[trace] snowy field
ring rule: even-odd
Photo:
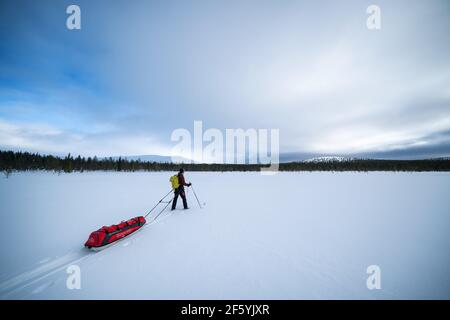
[[[158,221],[104,251],[93,253],[82,247],[89,233],[102,226],[144,214],[170,189],[169,178],[172,173],[109,173],[105,172],[62,174],[36,173],[14,173],[8,179],[0,176],[0,211],[2,226],[0,237],[0,299],[285,299],[432,299],[450,299],[450,173],[282,173],[272,176],[263,176],[257,173],[186,173],[186,181],[192,181],[201,202],[206,202],[206,207],[199,209],[192,192],[188,192],[189,211],[164,212]],[[81,272],[81,290],[70,290],[66,288],[67,268],[71,265],[79,265]],[[381,290],[368,290],[366,284],[368,265],[378,265],[381,269]]]

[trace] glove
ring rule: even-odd
[[[190,187],[192,184],[193,183],[189,183],[188,186]]]

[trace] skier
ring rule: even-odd
[[[178,184],[179,184],[178,188],[174,189],[174,197],[171,210],[175,210],[177,202],[178,196],[182,196],[181,197],[183,201],[183,205],[184,209],[189,209],[187,205],[186,194],[185,196],[184,186],[188,187],[192,185],[191,183],[186,183],[185,180],[183,173],[184,175],[184,170],[182,167],[177,174],[178,180]]]

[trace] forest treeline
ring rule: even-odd
[[[60,157],[49,155],[41,155],[37,153],[6,151],[0,151],[0,170],[7,174],[16,171],[29,171],[42,170],[58,172],[110,171],[176,171],[182,167],[186,170],[191,171],[259,171],[264,167],[269,165],[247,164],[210,164],[188,163],[184,164],[172,163],[146,162],[135,160],[130,160],[119,158],[74,157],[70,154],[64,157]],[[278,166],[280,171],[450,171],[450,159],[446,158],[445,159],[399,160],[356,159],[344,161],[312,162],[296,162],[282,163]]]

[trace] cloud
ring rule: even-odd
[[[120,155],[151,154],[169,154],[170,149],[160,143],[151,136],[139,135],[133,134],[129,135],[112,131],[92,133],[81,133],[64,130],[49,126],[44,123],[40,124],[34,123],[15,123],[0,119],[0,148],[7,150],[26,150],[34,152],[47,153],[62,155],[69,153],[78,154],[85,156],[111,156],[116,154],[117,150],[120,150]]]
[[[19,1],[4,6],[1,15],[2,37],[0,71],[0,116],[5,122],[22,127],[15,140],[5,135],[0,140],[1,145],[31,146],[68,152],[75,149],[82,153],[145,154],[145,150],[166,151],[172,147],[170,132],[181,127],[191,129],[195,120],[202,120],[206,128],[279,128],[281,152],[330,153],[387,152],[391,150],[415,150],[419,147],[446,145],[448,136],[442,133],[450,129],[450,75],[450,44],[445,40],[450,26],[448,1],[380,1],[383,28],[379,31],[368,31],[365,25],[367,3],[356,1],[337,3],[326,1],[245,1],[183,1],[163,2],[134,1],[132,5],[125,1],[79,1],[83,22],[81,31],[72,32],[65,29],[65,8],[70,2],[39,2]],[[54,137],[41,137],[30,129],[34,125],[46,125],[61,132]]]

